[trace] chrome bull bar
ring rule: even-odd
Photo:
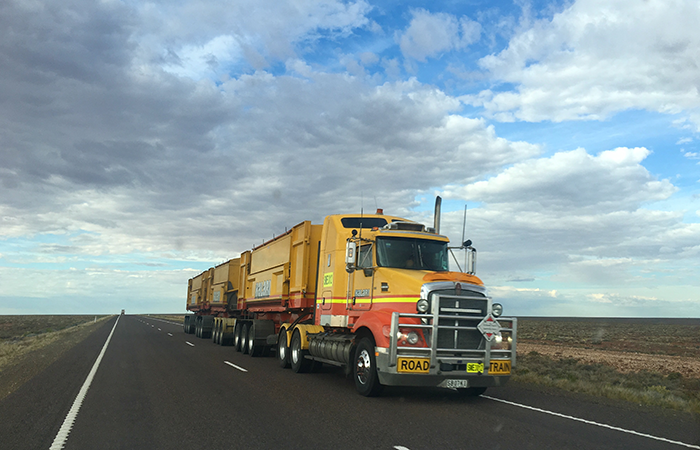
[[[466,308],[441,308],[441,297],[462,300],[479,300],[488,302],[488,312],[490,312],[490,299],[483,297],[470,297],[443,295],[434,295],[431,311],[437,311],[439,314],[426,314],[393,312],[391,320],[389,358],[389,367],[396,367],[398,356],[407,357],[430,358],[431,366],[431,372],[439,363],[456,364],[461,364],[467,361],[483,361],[488,369],[488,363],[492,358],[499,359],[510,359],[513,368],[516,363],[517,318],[503,317],[497,318],[500,328],[499,334],[511,337],[510,349],[498,349],[495,342],[485,338],[478,329],[476,325],[485,317],[481,312]],[[399,344],[400,329],[423,330],[423,337],[428,339],[428,347],[419,347]],[[461,331],[479,334],[478,344],[463,348],[459,347],[457,336]],[[450,348],[438,347],[438,336],[450,330],[454,332],[454,345]],[[442,323],[440,319],[455,319],[455,323],[462,321],[468,321],[475,322],[473,326],[450,325]],[[419,323],[408,323],[403,320],[408,318],[421,319]],[[472,339],[478,335],[473,334]],[[470,315],[458,315],[461,313]]]

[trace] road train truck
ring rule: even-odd
[[[516,318],[502,318],[503,305],[492,302],[482,281],[475,275],[476,251],[468,240],[452,248],[448,238],[440,234],[440,200],[438,196],[433,227],[385,214],[380,209],[374,214],[329,215],[320,226],[305,220],[283,234],[189,280],[187,306],[184,330],[251,356],[275,354],[280,366],[298,373],[313,371],[322,364],[340,366],[353,378],[358,392],[366,397],[379,394],[383,386],[445,387],[469,395],[480,395],[489,387],[503,385],[509,378],[516,361]],[[458,271],[449,269],[451,260]]]

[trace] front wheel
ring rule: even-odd
[[[356,350],[354,362],[354,377],[357,392],[364,396],[370,397],[379,395],[383,387],[379,381],[377,372],[374,341],[370,338],[363,338],[358,345]]]

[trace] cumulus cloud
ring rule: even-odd
[[[645,205],[668,198],[678,190],[667,180],[657,180],[641,164],[650,152],[643,148],[619,148],[590,156],[584,149],[556,153],[550,157],[533,159],[521,162],[488,179],[445,190],[445,197],[481,204],[469,209],[467,223],[469,236],[480,250],[480,266],[486,278],[492,277],[508,286],[515,278],[507,273],[517,273],[515,280],[533,278],[539,283],[553,283],[613,286],[631,284],[650,287],[693,284],[692,268],[695,263],[694,250],[700,237],[700,227],[682,222],[682,214],[650,209]],[[659,273],[659,266],[686,260],[686,268],[673,273]],[[461,214],[453,214],[444,221],[455,235],[461,224]]]
[[[458,116],[459,100],[414,80],[391,82],[378,86],[366,78],[318,71],[299,60],[288,60],[289,75],[277,76],[261,71],[218,82],[177,76],[163,69],[162,61],[143,64],[131,26],[136,19],[124,5],[79,2],[69,6],[80,12],[73,15],[45,8],[37,13],[15,3],[15,25],[0,29],[0,47],[11,70],[0,72],[0,83],[9,100],[0,104],[3,162],[0,179],[5,188],[0,209],[4,236],[68,235],[92,237],[79,248],[92,255],[149,251],[215,249],[221,256],[241,251],[301,220],[318,219],[326,214],[360,208],[363,196],[396,213],[409,213],[416,193],[448,181],[458,184],[475,180],[478,174],[534,156],[541,151],[537,145],[500,139],[485,121]],[[303,4],[325,18],[310,20],[306,30],[332,26],[341,29],[361,24],[358,14],[368,8],[362,3],[343,4],[342,8],[316,6]],[[57,43],[70,42],[80,49],[83,37],[100,58],[75,58],[75,48]],[[47,35],[30,34],[18,39],[13,27],[42,29]],[[91,34],[97,16],[112,33]],[[193,12],[193,28],[210,13],[205,3],[201,12]],[[185,25],[168,21],[168,37]],[[367,64],[377,60],[369,53],[360,56]],[[223,245],[221,236],[237,236]]]
[[[498,86],[466,98],[469,103],[482,106],[498,120],[557,121],[584,119],[600,120],[627,109],[641,109],[671,114],[685,113],[699,131],[698,111],[700,107],[700,95],[695,81],[700,60],[696,50],[700,45],[700,35],[695,32],[695,24],[700,21],[700,9],[693,0],[635,2],[627,1],[580,0],[551,18],[537,21],[530,27],[514,36],[506,49],[483,58],[479,64],[498,81],[515,85],[514,90]]]
[[[405,57],[412,58],[423,62],[429,57],[434,57],[445,51],[462,49],[475,42],[479,39],[481,32],[480,24],[465,17],[458,18],[452,15],[444,13],[431,13],[422,9],[412,10],[413,18],[405,32],[397,37],[402,52]]]
[[[215,74],[220,76],[233,72],[246,71],[251,68],[258,70],[263,69],[276,62],[301,55],[306,44],[311,44],[319,39],[346,36],[354,29],[371,25],[366,15],[373,8],[364,0],[346,2],[333,0],[283,2],[266,0],[247,0],[228,3],[223,8],[221,2],[206,0],[194,3],[168,2],[158,4],[146,3],[138,6],[138,25],[139,59],[145,63],[158,63],[172,73],[199,78]]]

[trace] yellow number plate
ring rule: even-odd
[[[482,363],[467,363],[466,369],[468,374],[469,373],[483,373],[484,371],[484,364]]]
[[[489,374],[494,375],[507,375],[511,373],[511,360],[491,360],[489,368]]]
[[[397,361],[397,372],[402,373],[428,373],[430,368],[430,359],[422,358],[404,358],[400,357]]]

